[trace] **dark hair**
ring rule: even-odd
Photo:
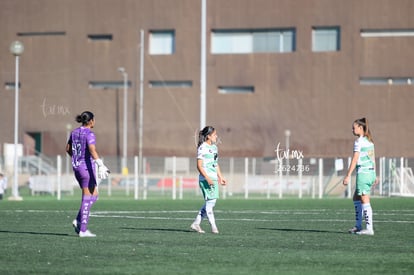
[[[78,123],[82,123],[82,125],[87,125],[93,118],[94,120],[94,114],[92,112],[88,111],[85,111],[81,114],[76,116],[76,120]]]
[[[197,148],[207,140],[208,135],[209,135],[215,131],[214,127],[210,126],[206,126],[200,131],[199,132],[199,139],[198,143]]]
[[[373,140],[372,135],[369,128],[368,124],[368,120],[364,117],[364,118],[357,119],[353,122],[356,124],[362,127],[364,131],[364,136],[366,136],[367,137],[369,141],[373,143]]]

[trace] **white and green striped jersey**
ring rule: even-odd
[[[198,147],[197,158],[202,160],[202,167],[211,179],[216,181],[218,178],[217,172],[218,162],[218,150],[216,145],[209,145],[208,143],[204,143]],[[199,178],[199,180],[205,180],[205,179],[200,173]]]
[[[357,164],[357,173],[367,173],[375,171],[375,155],[374,144],[368,140],[368,138],[364,136],[357,138],[354,144],[354,152],[359,152],[359,156]]]

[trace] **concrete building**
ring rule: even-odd
[[[290,131],[290,148],[302,152],[305,157],[348,157],[352,152],[352,122],[361,116],[369,119],[376,146],[377,156],[393,156],[414,157],[413,93],[414,69],[414,0],[207,0],[206,39],[206,124],[216,126],[221,140],[221,156],[248,156],[263,157],[274,156],[277,145],[285,146],[286,130]],[[24,143],[25,151],[36,150],[51,156],[63,154],[68,130],[77,127],[74,117],[86,109],[95,113],[98,150],[103,156],[116,156],[121,154],[123,126],[123,76],[117,70],[122,66],[128,74],[128,155],[138,155],[140,96],[140,30],[144,32],[144,49],[143,154],[147,156],[194,156],[196,136],[200,126],[201,32],[202,0],[1,0],[0,5],[0,144],[13,143],[14,111],[14,56],[8,51],[11,41],[20,40],[26,49],[20,59],[20,104],[19,141]]]

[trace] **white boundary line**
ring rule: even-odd
[[[265,211],[243,210],[218,210],[214,213],[219,213],[221,217],[216,218],[217,220],[224,221],[257,222],[292,222],[292,219],[283,219],[275,217],[273,219],[270,215],[295,215],[299,216],[306,215],[317,215],[327,213],[329,213],[330,209],[310,209],[308,210],[269,210]],[[193,220],[193,215],[197,214],[197,210],[153,210],[147,211],[145,210],[139,211],[91,211],[91,217],[106,218],[144,219],[153,220]],[[412,210],[388,210],[376,212],[374,216],[388,216],[409,217],[414,216],[414,209]],[[72,213],[75,211],[61,210],[0,210],[0,212],[17,213],[29,212],[30,213]],[[268,215],[270,219],[242,218],[222,218],[222,216],[228,214],[226,215],[241,214],[253,214]],[[375,223],[393,223],[414,224],[414,220],[379,220],[374,217]],[[307,219],[306,222],[346,222],[350,219]],[[166,217],[158,214],[192,214],[188,217]],[[343,214],[351,211],[347,210],[335,210],[334,213],[339,214]],[[144,214],[151,214],[151,216],[147,216]]]
[[[232,214],[250,214],[279,215],[297,215],[322,214],[331,212],[338,213],[348,213],[353,210],[347,209],[340,210],[322,209],[296,210],[261,210],[260,211],[254,210],[214,210],[215,213]],[[91,212],[104,214],[107,213],[132,214],[161,214],[184,213],[195,213],[199,210],[132,210],[119,210],[117,211],[93,211]],[[0,208],[0,212],[10,212],[21,213],[25,212],[34,213],[46,213],[50,212],[61,213],[72,212],[76,210],[29,210],[17,210],[13,209],[1,210]],[[410,210],[405,209],[403,210],[394,210],[374,211],[378,215],[414,215],[414,209]]]
[[[170,217],[150,216],[133,216],[125,215],[127,216],[119,215],[112,215],[103,213],[99,214],[95,213],[91,213],[90,216],[100,218],[119,218],[130,219],[165,220],[193,220],[193,217],[187,218]],[[238,219],[234,218],[217,218],[216,216],[216,220],[223,221],[229,221],[252,222],[293,222],[293,219],[265,219],[243,218]],[[309,219],[311,220],[306,220],[306,222],[348,222],[350,219]],[[376,223],[399,223],[414,224],[414,221],[389,220],[375,220]]]

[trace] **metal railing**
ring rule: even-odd
[[[352,197],[356,177],[351,178],[351,182],[346,188],[342,184],[342,180],[346,172],[346,162],[349,166],[350,159],[316,158],[303,158],[289,161],[289,166],[285,163],[276,159],[244,158],[221,158],[219,161],[222,173],[227,179],[228,185],[221,188],[221,197],[254,198],[272,198],[295,197],[299,198]],[[138,199],[146,199],[152,196],[159,196],[175,200],[190,196],[199,195],[198,184],[198,175],[195,158],[169,157],[144,157],[140,171],[137,157],[128,159],[128,174],[123,174],[116,169],[119,159],[115,157],[104,159],[106,165],[113,171],[108,179],[100,183],[100,193],[110,196],[118,195]],[[73,194],[73,189],[78,188],[72,172],[62,168],[68,167],[70,159],[57,156],[53,162],[53,158],[47,160],[31,157],[20,158],[20,173],[29,173],[28,177],[23,177],[27,182],[20,183],[20,187],[26,184],[32,187],[31,194],[51,193],[60,197],[61,193],[66,194]],[[411,167],[414,160],[402,158],[377,158],[377,175],[380,183],[372,189],[374,196],[414,196],[414,178]]]

